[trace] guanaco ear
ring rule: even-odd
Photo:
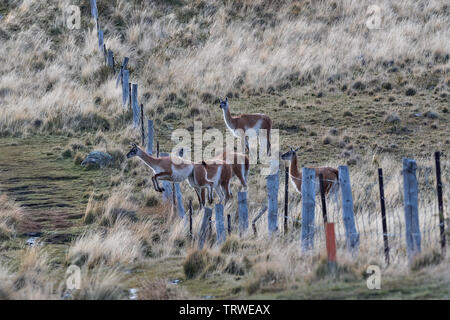
[[[137,147],[136,143],[132,143],[132,147]]]
[[[300,146],[296,148],[294,152],[297,152],[300,148],[301,150],[301,146]]]
[[[228,97],[226,97],[225,102],[228,103]]]

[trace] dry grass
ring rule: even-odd
[[[0,194],[0,240],[5,240],[9,239],[15,235],[17,228],[21,222],[23,222],[24,218],[23,211],[12,201],[4,194]]]

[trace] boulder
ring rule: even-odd
[[[112,164],[113,160],[112,156],[106,153],[98,151],[94,151],[90,153],[89,153],[87,157],[82,161],[81,166],[92,167],[97,167],[102,168]]]

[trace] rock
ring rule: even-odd
[[[391,90],[392,88],[392,84],[388,82],[383,82],[381,85],[383,89],[387,90]]]
[[[429,111],[428,111],[423,115],[426,117],[431,119],[435,119],[439,118],[439,116],[437,112]]]
[[[411,87],[409,88],[407,88],[405,92],[405,95],[408,96],[414,96],[416,93],[417,92],[416,89],[415,89]]]
[[[81,166],[87,166],[91,167],[91,166],[103,168],[103,167],[107,166],[113,162],[113,157],[110,155],[106,153],[98,151],[94,151],[90,153],[89,153],[87,157],[82,161]]]
[[[400,118],[399,115],[395,114],[390,114],[386,117],[385,121],[389,123],[398,123],[400,122]]]

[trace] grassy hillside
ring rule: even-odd
[[[193,131],[193,121],[202,121],[203,129],[216,128],[225,133],[226,129],[217,99],[228,96],[232,114],[262,112],[270,116],[280,133],[281,152],[291,146],[302,146],[298,154],[301,165],[350,165],[358,227],[362,233],[360,256],[356,260],[345,253],[343,235],[338,236],[339,269],[335,277],[327,273],[320,230],[317,249],[310,255],[301,254],[299,239],[300,198],[291,191],[289,236],[268,239],[264,217],[258,224],[259,236],[231,237],[223,246],[193,251],[182,222],[171,215],[172,208],[152,188],[149,171],[140,161],[124,159],[131,143],[140,141],[140,131],[133,129],[131,111],[121,106],[122,90],[115,87],[116,75],[104,65],[88,1],[0,1],[0,93],[0,298],[128,298],[130,288],[137,288],[142,299],[211,298],[449,298],[448,258],[439,255],[436,238],[436,202],[432,166],[433,151],[443,151],[444,207],[449,207],[450,105],[450,6],[444,1],[378,1],[383,17],[381,29],[367,29],[367,1],[153,1],[98,0],[99,22],[105,33],[105,44],[115,53],[116,71],[124,57],[128,55],[131,82],[139,84],[139,101],[144,104],[145,119],[155,119],[155,130],[163,151],[172,149],[170,134],[179,127]],[[405,257],[400,169],[402,156],[418,159],[424,252],[411,266]],[[385,169],[388,213],[392,214],[392,227],[401,234],[392,238],[394,265],[384,266],[380,235],[378,194],[376,188],[376,167]],[[265,199],[265,180],[252,165],[249,190],[250,218],[254,218]],[[115,158],[112,167],[102,170],[85,170],[78,165],[91,150],[107,151]],[[374,293],[365,289],[365,268],[374,263],[382,266],[386,287]],[[78,264],[83,270],[82,290],[69,295],[63,283],[68,265]],[[80,5],[81,30],[68,30],[63,23],[63,7],[68,4]],[[343,228],[337,205],[330,203],[330,217]],[[181,185],[185,199],[194,199],[194,192],[185,183]],[[202,214],[194,214],[194,234],[198,234]],[[30,248],[25,242],[34,237],[43,245]],[[236,198],[224,210],[234,216]],[[318,206],[316,214],[318,225],[322,214]]]

